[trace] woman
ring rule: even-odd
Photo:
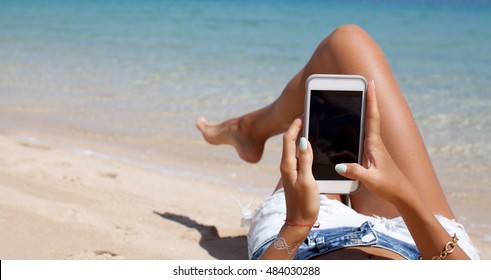
[[[278,99],[268,106],[240,117],[229,120],[217,125],[211,125],[203,118],[198,119],[197,126],[207,141],[212,144],[231,144],[245,161],[256,162],[261,158],[266,140],[270,137],[284,132],[281,168],[281,179],[273,195],[256,210],[248,238],[251,258],[276,259],[308,258],[349,259],[382,258],[389,259],[412,259],[423,258],[460,259],[479,258],[462,226],[454,221],[455,217],[445,197],[412,114],[381,49],[365,31],[353,24],[338,28],[322,41],[306,65],[287,85]],[[367,117],[365,135],[364,166],[353,164],[341,164],[336,166],[336,171],[346,177],[361,181],[362,185],[358,191],[350,195],[351,209],[339,202],[340,196],[319,196],[317,186],[311,172],[312,154],[310,145],[304,137],[300,139],[298,157],[296,151],[297,138],[303,123],[298,117],[302,114],[306,77],[315,74],[360,74],[370,81],[367,94]]]

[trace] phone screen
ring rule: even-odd
[[[309,132],[308,139],[312,146],[314,158],[312,171],[316,180],[350,180],[336,173],[334,168],[337,163],[349,163],[358,162],[358,158],[360,143],[360,137],[362,106],[362,91],[343,91],[321,90],[311,90]]]

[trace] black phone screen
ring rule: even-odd
[[[308,139],[312,146],[314,159],[313,164],[313,174],[316,180],[350,180],[336,173],[334,168],[337,163],[349,163],[358,162],[358,158],[360,143],[361,117],[363,100],[362,91],[342,91],[320,90],[312,90],[310,99],[309,130]]]

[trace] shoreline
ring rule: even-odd
[[[5,259],[247,259],[246,229],[240,227],[241,214],[239,205],[250,205],[251,211],[270,194],[280,174],[273,155],[279,147],[268,144],[264,161],[256,165],[247,164],[237,158],[232,148],[221,146],[212,146],[202,142],[179,144],[179,139],[169,139],[161,149],[144,153],[140,150],[77,137],[58,136],[25,130],[6,130],[0,136],[0,145],[2,152],[0,164],[0,208],[0,224],[5,230],[0,235],[0,258]],[[459,220],[463,223],[476,246],[480,249],[482,258],[491,259],[487,219],[478,213],[489,206],[486,199],[474,193],[466,193],[462,191],[447,194]],[[117,142],[117,138],[108,142]]]

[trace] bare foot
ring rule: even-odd
[[[208,143],[216,145],[223,144],[228,144],[233,146],[236,150],[239,156],[244,160],[251,163],[257,163],[261,158],[263,153],[265,140],[256,140],[250,132],[250,127],[243,118],[234,118],[217,125],[210,125],[204,117],[200,117],[196,123],[196,127],[201,131],[204,138]]]

